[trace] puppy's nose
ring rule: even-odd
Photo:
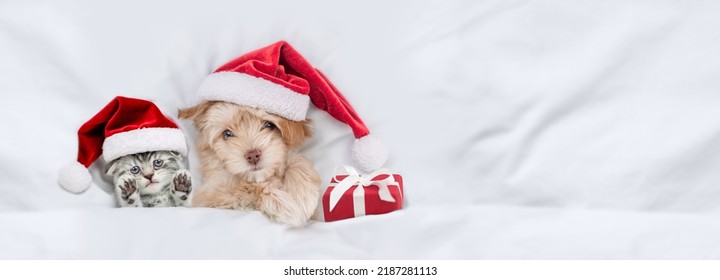
[[[253,164],[253,165],[258,163],[260,160],[262,154],[260,150],[256,149],[255,149],[248,151],[245,155],[245,159],[246,159],[248,163]]]

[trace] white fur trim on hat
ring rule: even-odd
[[[308,95],[298,93],[283,86],[264,79],[237,72],[217,72],[210,75],[204,79],[199,89],[199,97],[205,100],[216,101],[224,101],[256,108],[262,109],[294,121],[301,121],[305,120],[307,111],[310,103],[310,99]]]
[[[64,166],[60,169],[58,179],[59,184],[66,190],[72,193],[80,193],[86,190],[90,186],[92,179],[91,175],[88,170],[85,166],[76,161],[76,162],[71,163]]]
[[[388,158],[388,150],[386,146],[373,135],[369,134],[354,141],[352,148],[352,159],[363,172],[371,172],[381,168]]]
[[[107,163],[122,156],[145,152],[166,150],[175,151],[184,156],[187,154],[187,147],[184,135],[180,129],[174,128],[143,128],[139,129],[118,133],[106,138],[103,144],[103,157]]]

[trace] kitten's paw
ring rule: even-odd
[[[188,198],[188,196],[192,190],[192,182],[191,175],[189,171],[183,169],[176,172],[173,178],[173,187],[172,192],[175,197],[181,201],[186,201]]]
[[[137,181],[131,176],[123,176],[118,179],[116,186],[117,192],[121,206],[126,207],[140,207],[140,200],[139,193],[137,187]]]

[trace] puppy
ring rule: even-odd
[[[245,210],[259,210],[272,220],[294,226],[305,224],[314,212],[320,195],[321,181],[311,162],[298,153],[297,149],[310,134],[309,121],[296,122],[266,112],[261,110],[226,102],[214,101],[205,101],[193,107],[179,110],[179,117],[183,119],[191,119],[199,132],[197,144],[202,164],[202,172],[204,181],[193,198],[193,206]]]

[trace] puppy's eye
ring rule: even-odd
[[[141,171],[139,166],[133,166],[130,170],[131,173],[133,174],[137,174]]]
[[[273,123],[269,121],[265,121],[263,125],[262,129],[267,129],[272,130],[276,129],[276,125]]]
[[[158,168],[162,166],[164,162],[164,161],[160,159],[157,159],[153,161],[153,166],[156,168]]]
[[[234,136],[233,132],[229,130],[225,130],[224,132],[223,130],[222,136],[224,140],[226,140],[231,137],[235,137]]]

